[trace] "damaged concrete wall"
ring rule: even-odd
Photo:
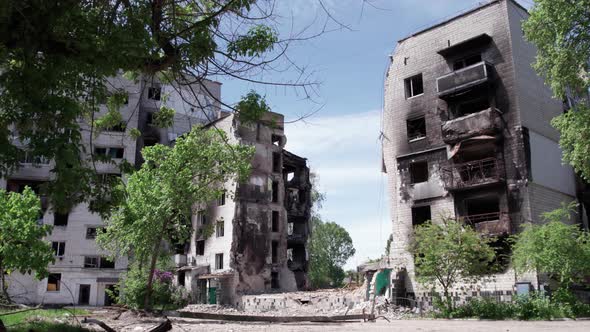
[[[394,270],[406,269],[408,276],[405,280],[406,292],[417,296],[427,290],[415,282],[413,258],[408,248],[413,235],[413,209],[429,206],[431,219],[437,223],[443,215],[462,217],[479,209],[476,204],[469,207],[466,201],[477,198],[482,193],[497,205],[495,212],[476,216],[487,225],[478,229],[495,229],[486,218],[492,215],[503,216],[496,223],[510,222],[510,230],[517,230],[525,220],[531,220],[531,199],[528,195],[527,185],[530,177],[530,150],[528,130],[523,127],[517,96],[515,66],[512,50],[514,36],[510,34],[512,28],[507,13],[517,10],[509,0],[500,0],[484,4],[473,10],[399,41],[391,60],[385,84],[385,102],[383,122],[383,144],[384,168],[388,174],[393,240],[389,259]],[[449,73],[462,70],[457,68],[457,63],[476,54],[490,71],[487,79],[472,87],[443,96],[437,88],[437,79]],[[504,273],[493,275],[490,281],[473,286],[476,291],[493,291],[512,292],[514,284],[514,273],[509,269]],[[424,117],[425,134],[416,139],[408,137],[409,120]],[[444,170],[449,167],[455,172],[455,178],[465,182],[470,177],[485,177],[487,181],[467,181],[464,186],[453,186],[448,183]],[[423,94],[408,95],[407,81],[419,73],[422,77]],[[482,99],[482,108],[462,113],[457,111],[473,104],[476,97]],[[422,165],[412,176],[412,163],[427,162],[428,178],[423,180],[424,170]],[[536,281],[533,275],[519,276],[519,280]],[[464,143],[468,139],[483,139],[477,142]],[[527,59],[518,61],[532,61],[534,57],[527,55]],[[494,143],[484,146],[484,139]],[[473,67],[485,65],[477,62]]]
[[[220,237],[215,235],[205,240],[200,253],[198,247],[200,226],[199,215],[194,216],[195,235],[192,240],[190,252],[193,257],[189,260],[198,269],[205,267],[203,271],[193,274],[191,278],[207,278],[208,288],[215,287],[217,292],[217,302],[236,305],[243,294],[255,294],[273,291],[293,291],[306,286],[306,274],[307,256],[304,249],[302,267],[293,268],[292,261],[294,256],[300,255],[299,250],[293,250],[292,235],[289,230],[296,229],[298,236],[298,244],[306,245],[309,234],[304,227],[288,227],[293,209],[298,211],[299,225],[307,225],[309,221],[310,196],[309,191],[309,172],[305,159],[286,152],[284,148],[286,141],[283,130],[283,116],[276,113],[269,113],[258,123],[242,123],[235,115],[229,115],[211,124],[227,133],[232,144],[247,144],[255,147],[250,178],[244,183],[229,183],[224,186],[229,194],[224,205],[213,203],[205,209],[209,223],[223,220],[225,234]],[[218,257],[223,254],[223,268],[217,269]],[[288,177],[284,164],[288,165],[288,173],[295,171],[295,179]]]

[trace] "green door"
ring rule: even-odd
[[[209,304],[215,304],[217,303],[216,298],[216,287],[210,287],[208,292]]]

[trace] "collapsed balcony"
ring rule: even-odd
[[[289,222],[287,230],[287,237],[288,243],[306,243],[309,235],[307,227],[307,223],[303,222]]]
[[[443,122],[442,127],[442,131],[443,141],[448,144],[452,144],[475,136],[484,135],[493,135],[499,132],[501,132],[503,124],[500,111],[494,108],[488,108],[472,112],[467,112],[462,109],[464,115],[454,119]],[[477,108],[478,104],[473,106]]]
[[[305,216],[309,215],[311,207],[311,201],[310,194],[311,184],[309,178],[309,169],[306,164],[306,159],[295,155],[287,151],[283,151],[283,177],[285,185],[285,197],[284,204],[288,214],[292,216]]]
[[[296,244],[292,245],[288,245],[287,254],[287,262],[288,268],[292,271],[307,271],[307,255],[305,246],[302,244]]]
[[[454,96],[467,90],[476,87],[487,84],[492,81],[493,66],[485,61],[480,62],[452,72],[437,78],[436,82],[437,90],[439,98],[444,99]]]
[[[501,208],[499,191],[486,191],[478,195],[467,194],[467,198],[457,201],[458,215],[457,219],[462,222],[475,228],[475,230],[481,234],[488,235],[493,235],[510,234],[511,230],[510,219],[509,215]]]
[[[490,157],[484,159],[465,162],[464,163],[454,164],[443,168],[443,176],[445,189],[450,190],[456,190],[476,187],[498,183],[504,181],[504,172],[501,160],[494,157]]]
[[[272,193],[266,192],[262,186],[249,183],[239,183],[236,193],[236,199],[259,203],[263,203],[269,201]]]
[[[490,212],[492,213],[487,213],[463,216],[458,218],[460,221],[473,226],[478,233],[488,235],[493,235],[510,234],[511,229],[510,224],[510,219],[508,213],[498,212]]]

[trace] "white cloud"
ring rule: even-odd
[[[327,194],[327,200],[320,212],[325,220],[334,221],[348,230],[353,240],[357,253],[347,264],[345,268],[354,268],[369,257],[374,258],[379,257],[383,252],[386,239],[390,232],[390,227],[385,194],[386,178],[380,171],[381,156],[379,139],[381,111],[370,111],[361,113],[333,116],[318,116],[311,119],[286,125],[287,149],[307,159],[313,171],[319,174],[321,190]]]

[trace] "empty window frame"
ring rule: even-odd
[[[54,256],[59,257],[63,257],[65,253],[65,249],[66,243],[64,242],[52,242],[52,249],[54,253]]]
[[[279,273],[277,272],[271,272],[271,287],[272,289],[276,289],[280,288],[279,283]]]
[[[221,206],[225,205],[226,193],[224,190],[221,195],[217,200],[217,206]]]
[[[281,172],[281,153],[275,152],[272,155],[272,169],[274,173],[278,173]]]
[[[453,70],[458,70],[472,65],[478,63],[482,61],[481,54],[474,54],[455,61],[453,64]]]
[[[271,261],[273,264],[278,263],[278,252],[279,242],[277,241],[271,241]]]
[[[207,212],[204,210],[200,210],[202,211],[198,211],[197,216],[197,220],[198,226],[202,226],[208,223],[208,219]]]
[[[183,286],[185,286],[186,272],[187,271],[178,271],[177,279],[178,285]]]
[[[490,108],[490,104],[489,100],[487,96],[478,96],[480,97],[471,98],[467,100],[459,102],[451,106],[455,117],[461,117],[465,115],[474,113]]]
[[[426,129],[425,116],[420,117],[407,120],[407,135],[409,141],[413,141],[421,139],[426,137]]]
[[[282,137],[283,136],[279,135],[272,134],[271,136],[271,140],[272,144],[276,146],[280,146],[281,145]]]
[[[279,199],[279,185],[278,181],[273,181],[272,184],[272,203],[278,203]]]
[[[414,207],[412,209],[412,225],[415,226],[420,225],[425,223],[426,221],[431,220],[431,209],[429,205],[424,206]]]
[[[216,233],[216,237],[223,237],[224,235],[224,221],[222,220],[220,220],[216,222],[216,229],[215,227]]]
[[[161,100],[161,87],[159,86],[152,86],[148,88],[148,99],[155,100]]]
[[[223,269],[224,264],[223,259],[223,253],[219,253],[215,255],[215,267],[218,271],[219,270]]]
[[[279,211],[272,211],[271,214],[271,231],[274,232],[279,232],[279,222],[280,216]]]
[[[86,239],[95,239],[97,235],[97,228],[95,227],[88,227],[86,230]]]
[[[204,256],[205,248],[205,241],[203,240],[199,240],[197,241],[196,242],[196,255],[202,256],[203,254]]]
[[[62,213],[54,212],[54,226],[67,226],[68,224],[69,214],[67,213]]]
[[[49,292],[59,292],[61,287],[61,274],[59,273],[50,273],[48,277],[47,285],[47,289],[45,289]]]
[[[109,148],[108,153],[108,155],[112,158],[116,158],[120,159],[123,158],[124,154],[124,149],[122,148]]]
[[[112,147],[108,148],[104,147],[95,147],[94,152],[95,155],[100,156],[108,156],[112,158],[116,158],[120,159],[123,158],[124,154],[124,148]]]
[[[104,269],[114,269],[115,267],[115,261],[110,259],[106,257],[100,257],[99,262],[99,268]]]
[[[93,256],[85,256],[84,259],[84,268],[98,268],[99,266],[99,257]]]
[[[153,125],[154,117],[154,113],[152,112],[147,112],[146,115],[146,124],[149,125]]]
[[[468,221],[474,224],[479,222],[499,220],[500,216],[500,201],[498,195],[484,195],[486,196],[475,197],[466,199],[464,203],[465,208]]]
[[[411,182],[412,184],[424,182],[427,182],[429,177],[428,166],[428,162],[424,160],[425,161],[418,161],[410,163],[410,172]]]
[[[409,98],[423,94],[424,90],[423,89],[423,82],[422,73],[421,73],[414,76],[408,78],[404,80],[405,88],[406,98]]]

